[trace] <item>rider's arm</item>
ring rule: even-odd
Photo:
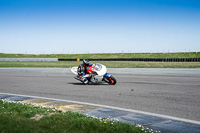
[[[78,66],[78,70],[77,71],[78,75],[83,75],[81,74],[85,73],[85,69],[82,64]]]

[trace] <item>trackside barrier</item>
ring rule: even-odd
[[[6,61],[10,62],[8,61],[13,62],[11,61],[15,62],[19,61],[20,62],[27,61],[25,62],[34,61],[58,61],[58,58],[0,58],[0,61]]]
[[[200,58],[121,58],[123,59],[117,58],[114,58],[110,59],[88,59],[91,61],[142,61],[157,62],[200,62]],[[77,61],[77,59],[58,59],[58,61]],[[81,62],[83,59],[80,59]]]
[[[88,59],[91,61],[139,61],[156,62],[200,62],[200,58],[113,58],[111,59]],[[84,59],[75,58],[77,59],[66,59],[50,58],[0,58],[0,61],[81,61]]]

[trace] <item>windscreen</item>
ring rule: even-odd
[[[96,63],[95,66],[96,70],[99,71],[103,68],[102,67],[100,64]]]

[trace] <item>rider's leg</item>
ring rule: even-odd
[[[78,75],[80,79],[81,79],[84,84],[87,84],[88,83],[88,79],[85,77],[83,77],[87,74],[83,73],[80,75]]]

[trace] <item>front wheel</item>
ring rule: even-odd
[[[107,80],[105,80],[108,84],[113,85],[115,85],[117,82],[117,80],[112,76],[109,77],[105,79]]]

